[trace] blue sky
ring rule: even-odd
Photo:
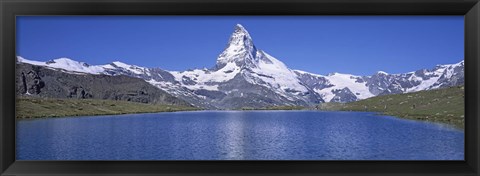
[[[159,67],[163,69],[180,71],[195,68],[211,68],[215,63],[217,57],[225,47],[236,23],[242,24],[249,32],[256,46],[285,63],[289,68],[302,70],[319,74],[326,74],[334,72],[349,73],[359,75],[370,75],[380,70],[390,73],[399,73],[434,67],[438,64],[446,64],[460,62],[464,57],[464,16],[23,16],[17,18],[17,55],[32,60],[45,61],[61,57],[66,57],[94,65],[120,61],[131,64],[148,67]]]

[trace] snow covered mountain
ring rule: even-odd
[[[323,101],[319,95],[300,81],[295,73],[280,61],[271,56],[265,52],[256,48],[250,35],[246,29],[240,25],[236,25],[235,29],[224,51],[218,57],[214,69],[200,69],[189,71],[178,72],[174,71],[170,72],[173,76],[176,83],[187,89],[192,91],[197,96],[217,108],[227,108],[260,107],[284,105],[304,105],[302,106],[317,104]],[[150,82],[161,87],[166,81],[156,79]]]
[[[323,97],[326,102],[349,102],[368,98],[379,95],[404,93],[448,87],[464,84],[464,61],[460,62],[455,64],[439,65],[432,69],[423,69],[411,72],[398,74],[390,74],[380,71],[373,75],[369,76],[358,76],[347,74],[335,73],[324,76],[297,70],[295,71],[302,81]]]
[[[261,50],[256,48],[249,33],[242,25],[237,24],[224,51],[218,56],[215,66],[211,69],[198,69],[186,71],[168,71],[157,68],[149,68],[126,64],[119,61],[104,65],[91,65],[66,58],[57,59],[46,62],[33,61],[18,57],[18,62],[28,63],[75,74],[90,74],[123,75],[140,78],[153,85],[179,98],[183,99],[196,106],[213,109],[230,109],[250,107],[262,107],[286,105],[292,105],[309,106],[324,102],[349,102],[385,94],[402,93],[446,87],[463,84],[464,78],[464,65],[463,61],[457,64],[439,65],[432,69],[426,69],[400,74],[389,74],[382,71],[370,76],[359,76],[347,74],[333,73],[325,76],[291,69],[274,57]]]

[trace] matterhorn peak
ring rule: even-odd
[[[227,47],[227,49],[230,47],[235,47],[231,49],[250,49],[255,46],[253,46],[253,42],[251,37],[249,33],[241,24],[237,24],[234,31],[230,37]]]
[[[217,60],[216,66],[218,69],[224,67],[228,63],[234,62],[237,66],[250,65],[255,64],[256,57],[257,53],[257,50],[253,43],[253,41],[250,35],[246,29],[240,24],[236,24],[234,31],[231,35],[227,45],[223,52],[219,56]]]
[[[239,35],[244,36],[249,39],[251,40],[251,38],[247,30],[240,24],[236,24],[234,34],[235,34]]]

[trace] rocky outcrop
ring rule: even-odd
[[[353,94],[349,88],[346,87],[342,89],[332,90],[332,93],[336,95],[331,99],[330,103],[331,102],[351,102],[356,101],[358,100],[356,96]]]
[[[30,71],[26,72],[27,71],[22,71],[21,73],[21,77],[20,77],[22,81],[21,88],[22,88],[21,92],[24,94],[40,94],[42,90],[45,86],[45,83],[41,78],[39,74],[39,71],[40,67],[34,66]]]

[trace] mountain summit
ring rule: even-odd
[[[227,63],[233,62],[240,67],[244,66],[251,67],[255,67],[256,63],[257,55],[257,50],[249,33],[241,24],[236,24],[234,31],[230,37],[226,47],[222,53],[218,56],[216,64],[216,68],[219,69],[223,68]]]

